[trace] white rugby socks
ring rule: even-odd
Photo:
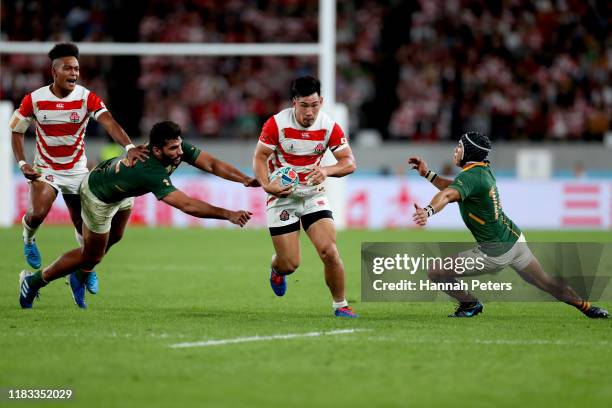
[[[339,302],[333,301],[333,306],[334,310],[344,307],[347,307],[348,305],[348,303],[345,298],[344,300],[343,300]]]
[[[25,220],[25,214],[22,218],[23,234],[24,243],[27,244],[31,244],[35,239],[35,235],[38,228],[33,228],[28,225]]]

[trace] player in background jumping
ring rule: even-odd
[[[51,61],[53,83],[38,89],[26,95],[18,108],[11,117],[9,125],[12,132],[12,146],[15,158],[22,173],[29,181],[30,187],[28,208],[22,220],[25,259],[31,268],[39,269],[41,265],[41,256],[35,240],[36,232],[46,217],[59,193],[61,192],[75,228],[75,235],[79,244],[83,246],[81,207],[78,193],[79,185],[88,173],[84,141],[86,127],[91,117],[99,122],[115,141],[127,150],[128,165],[133,165],[138,160],[146,160],[147,152],[143,146],[135,147],[126,133],[110,114],[101,99],[94,93],[77,83],[80,75],[79,66],[79,51],[75,44],[61,43],[55,45],[48,54]],[[33,121],[36,134],[36,147],[33,165],[26,162],[24,151],[24,134]],[[92,271],[85,286],[92,293],[98,293],[98,282],[96,273]]]
[[[568,285],[545,272],[537,259],[530,250],[523,234],[516,224],[503,212],[495,178],[487,158],[492,144],[487,136],[477,132],[468,132],[462,135],[453,155],[454,163],[463,170],[453,180],[441,177],[429,169],[427,163],[419,157],[409,157],[409,164],[441,191],[435,195],[428,206],[422,208],[415,204],[414,222],[418,225],[426,226],[429,217],[443,210],[448,203],[458,202],[463,221],[474,237],[478,244],[474,249],[458,254],[458,257],[484,260],[484,269],[480,270],[476,269],[460,274],[451,269],[432,269],[428,271],[429,277],[433,282],[458,283],[456,279],[462,276],[475,276],[481,274],[498,272],[508,266],[512,267],[525,281],[548,293],[557,299],[575,307],[590,318],[608,318],[608,311],[598,307],[583,299]],[[483,311],[483,305],[475,296],[464,290],[448,290],[444,292],[459,302],[458,309],[448,317],[473,317]]]
[[[264,125],[253,158],[254,175],[267,193],[267,223],[275,251],[271,263],[270,284],[276,296],[283,296],[286,291],[286,276],[294,272],[300,264],[300,226],[306,232],[324,265],[325,280],[333,298],[334,315],[340,317],[357,317],[346,301],[345,294],[345,270],[336,245],[336,229],[323,183],[327,177],[343,177],[355,171],[356,165],[352,151],[340,126],[321,110],[322,102],[319,79],[309,76],[296,78],[291,87],[292,107],[284,110],[273,116]],[[292,186],[281,187],[279,177],[270,183],[269,175],[277,169],[286,166],[292,166],[298,174],[300,183],[294,190]],[[330,166],[320,166],[321,159],[328,148],[339,162]]]

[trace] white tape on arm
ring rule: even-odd
[[[21,115],[18,110],[15,110],[9,122],[9,126],[12,132],[21,133],[25,133],[27,130],[31,122],[31,118],[26,118]]]

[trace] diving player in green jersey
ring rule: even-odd
[[[427,224],[428,218],[443,210],[446,205],[453,202],[458,202],[462,219],[478,243],[476,248],[456,255],[463,258],[479,258],[480,262],[484,261],[484,269],[474,270],[459,274],[451,269],[433,269],[428,271],[429,278],[434,282],[449,283],[458,283],[456,277],[498,272],[507,266],[512,267],[524,280],[547,292],[557,299],[574,306],[590,318],[608,318],[608,311],[595,306],[584,300],[569,286],[546,273],[538,261],[529,249],[524,236],[516,224],[503,212],[495,179],[487,157],[491,149],[491,144],[487,136],[476,132],[468,132],[462,136],[454,152],[454,163],[463,169],[454,180],[441,177],[429,169],[426,162],[418,157],[409,157],[409,164],[441,191],[435,195],[428,206],[422,208],[415,204],[414,222],[422,227]],[[447,294],[458,300],[459,304],[456,311],[449,317],[472,317],[482,312],[484,305],[475,297],[465,290],[444,290]]]
[[[85,297],[85,283],[87,275],[102,259],[111,246],[122,238],[128,221],[135,197],[151,192],[160,200],[194,217],[224,219],[242,227],[250,220],[251,213],[245,210],[233,211],[213,206],[207,203],[188,196],[173,186],[169,175],[184,161],[197,168],[228,180],[241,183],[246,187],[258,187],[259,183],[255,179],[244,174],[233,166],[218,159],[181,139],[181,129],[175,122],[166,121],[154,124],[149,136],[149,158],[130,167],[125,158],[115,158],[100,163],[82,182],[79,191],[82,209],[84,246],[65,253],[49,266],[30,275],[23,270],[20,275],[20,303],[22,308],[30,308],[40,289],[52,281],[70,274],[70,283],[75,302],[80,308],[86,308]]]

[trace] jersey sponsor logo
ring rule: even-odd
[[[315,148],[314,150],[315,154],[321,155],[322,154],[325,152],[325,146],[321,143],[319,143]]]
[[[287,221],[289,218],[289,212],[287,210],[283,210],[280,214],[279,217],[281,221]]]
[[[50,182],[54,182],[54,176],[52,175],[47,175],[46,174],[45,179]]]
[[[161,181],[165,184],[163,185],[170,186],[170,183],[168,179],[164,179]]]
[[[319,200],[318,202],[317,200],[317,205],[319,206],[323,206],[325,205],[325,201],[323,200]]]
[[[282,129],[282,131],[287,139],[301,140],[320,141],[324,141],[327,131],[326,129],[312,130],[304,131],[288,127]]]
[[[81,109],[83,105],[83,100],[79,100],[58,102],[54,101],[46,100],[40,100],[40,98],[35,98],[35,103],[38,107],[39,110],[62,111],[60,110],[68,111],[76,109]],[[47,97],[44,95],[40,97]],[[51,97],[51,95],[48,96]]]
[[[78,113],[76,112],[72,112],[69,118],[71,122],[76,123],[80,122],[80,117]]]

